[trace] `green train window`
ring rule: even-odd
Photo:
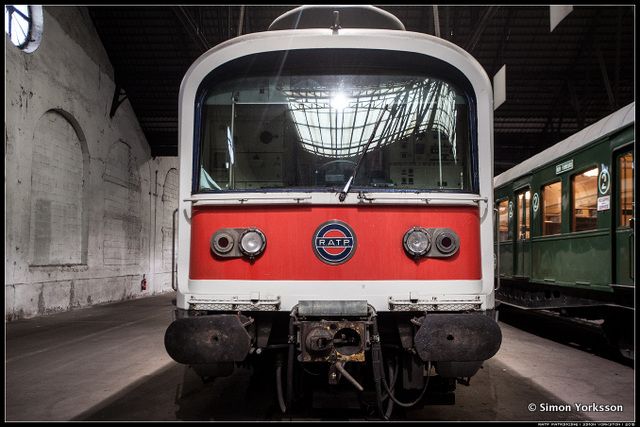
[[[633,153],[629,152],[619,157],[618,163],[619,171],[619,198],[620,202],[619,227],[631,227],[631,223],[630,221],[633,216]]]
[[[542,226],[542,235],[552,235],[561,233],[561,207],[562,193],[561,180],[544,186],[542,188],[542,217],[543,221]]]
[[[530,238],[530,214],[528,211],[530,205],[530,201],[531,195],[530,190],[527,190],[518,194],[517,195],[517,224],[518,240],[525,240]]]
[[[598,190],[597,186],[598,168],[596,167],[574,176],[572,179],[572,231],[582,231],[597,229],[597,194]]]
[[[509,240],[511,237],[509,233],[509,228],[508,205],[508,200],[506,199],[499,202],[498,206],[499,216],[499,240],[500,242]]]

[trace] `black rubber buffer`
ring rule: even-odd
[[[211,315],[179,319],[171,323],[165,334],[165,347],[168,353],[175,361],[185,364],[201,364],[221,362],[236,362],[243,361],[249,353],[250,347],[250,336],[237,315]]]
[[[488,360],[499,350],[502,336],[499,326],[491,317],[481,314],[440,314],[428,314],[421,319],[421,325],[414,338],[418,354],[423,361],[455,361],[460,362]]]

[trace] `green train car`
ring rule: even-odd
[[[634,189],[635,103],[632,103],[494,178],[497,253],[496,298],[499,302],[524,309],[539,309],[559,311],[563,315],[582,319],[603,320],[602,327],[610,342],[618,346],[625,356],[634,358],[634,292],[635,288]]]

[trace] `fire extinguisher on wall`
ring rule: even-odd
[[[143,279],[141,281],[141,291],[143,291],[147,290],[147,281],[144,273],[143,275]]]

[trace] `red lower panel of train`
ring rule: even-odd
[[[190,278],[196,280],[443,280],[479,280],[481,276],[480,224],[478,207],[356,206],[272,206],[235,207],[215,206],[198,207],[193,210],[191,240]],[[450,258],[423,258],[416,260],[407,255],[403,247],[403,235],[414,226],[429,228],[450,228],[460,237],[460,249]],[[257,259],[239,258],[220,258],[211,251],[210,242],[212,235],[221,228],[259,228],[267,238],[266,250]],[[339,265],[331,265],[320,260],[313,250],[314,234],[320,225],[331,220],[338,220],[349,225],[355,236],[354,254],[345,262]]]

